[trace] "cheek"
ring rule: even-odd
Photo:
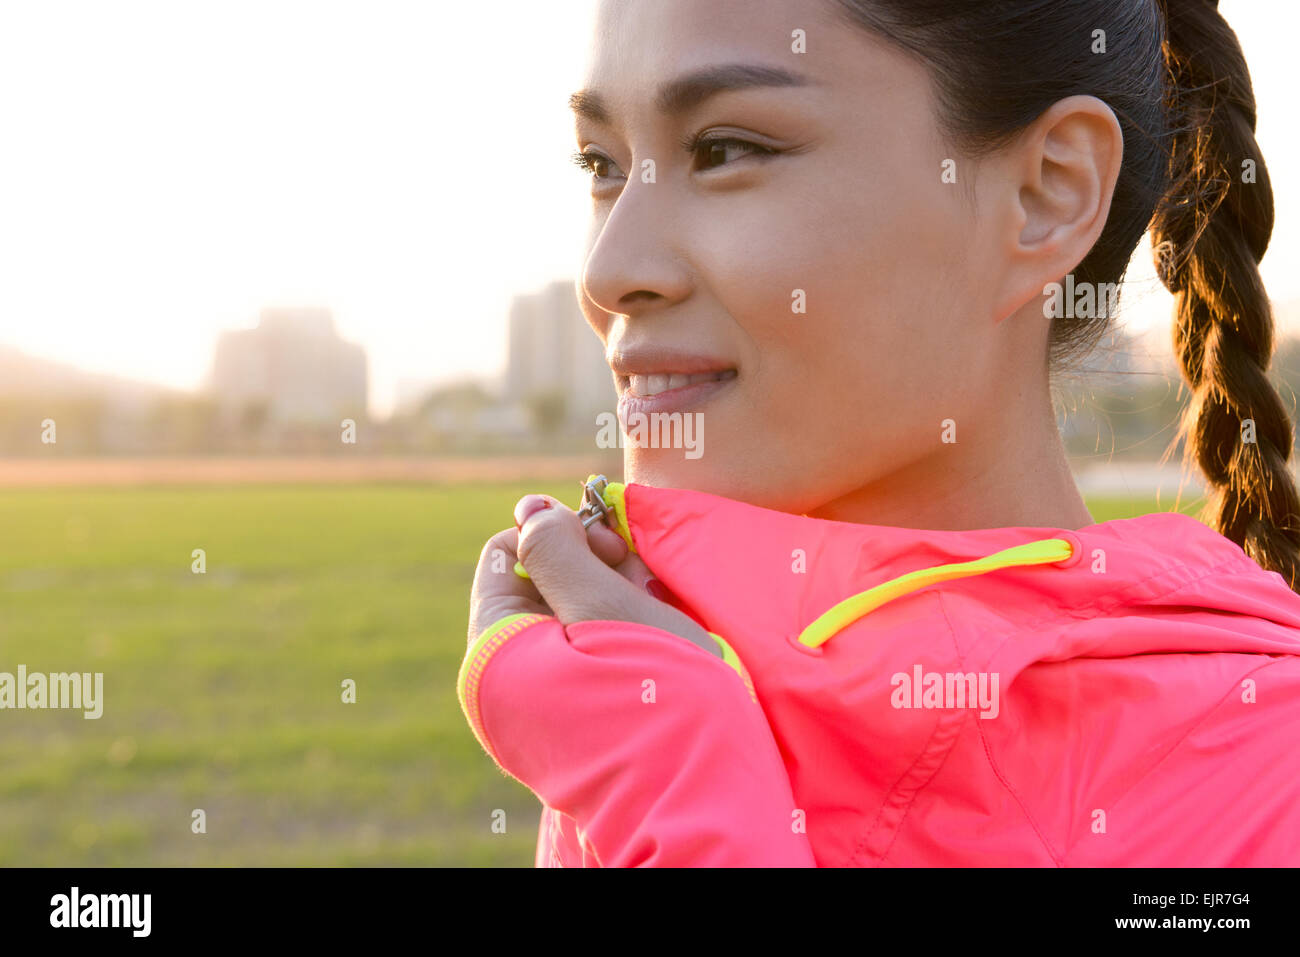
[[[802,183],[764,190],[701,223],[693,253],[714,297],[738,327],[744,346],[739,358],[747,375],[740,415],[763,423],[762,429],[740,429],[747,441],[783,454],[761,457],[769,462],[786,459],[827,475],[862,475],[924,453],[951,407],[970,345],[959,337],[971,324],[962,322],[967,229],[959,193],[943,193],[937,163],[932,180],[899,167],[872,178],[831,184],[822,176],[810,176]]]
[[[727,215],[709,216],[696,232],[695,256],[713,296],[740,329],[747,348],[742,356],[757,403],[781,405],[775,414],[807,429],[807,416],[861,404],[875,408],[905,399],[898,394],[933,378],[959,349],[950,339],[955,300],[963,286],[959,273],[962,228],[955,197],[935,197],[940,178],[936,167],[933,183],[907,182],[890,188],[891,175],[832,184],[814,173],[801,182],[776,184],[729,204]]]
[[[914,169],[886,169],[882,174],[847,185],[832,201],[823,204],[807,229],[817,247],[817,274],[838,303],[857,303],[857,318],[872,340],[906,347],[910,343],[932,341],[943,336],[968,287],[965,278],[966,243],[971,229],[955,187],[941,184],[937,163],[931,176]]]

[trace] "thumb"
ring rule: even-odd
[[[642,584],[635,584],[592,552],[580,520],[574,511],[552,500],[546,506],[536,502],[542,496],[527,496],[517,505],[516,518],[521,516],[517,554],[531,580],[562,625],[589,620],[615,620],[642,623],[686,638],[715,656],[720,656],[717,644],[699,624],[677,609],[653,597]]]
[[[583,614],[599,602],[611,579],[618,579],[619,575],[592,551],[587,534],[575,512],[557,500],[541,495],[526,495],[515,507],[515,518],[519,532],[516,553],[529,578],[562,624],[602,616],[598,614]]]
[[[568,576],[592,554],[581,521],[572,510],[549,495],[524,495],[515,506],[515,528],[519,530],[519,541],[515,553],[533,585],[541,592],[567,597],[572,591],[567,582]],[[564,620],[564,614],[555,608],[557,618]]]

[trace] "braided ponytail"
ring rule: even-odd
[[[1256,113],[1251,81],[1237,37],[1217,11],[1217,0],[1161,0],[1166,19],[1167,104],[1172,128],[1168,192],[1155,211],[1151,225],[1160,279],[1175,296],[1174,347],[1193,396],[1172,446],[1186,434],[1185,458],[1195,457],[1214,492],[1201,520],[1240,546],[1266,570],[1279,572],[1292,589],[1300,591],[1300,500],[1288,465],[1293,443],[1292,423],[1266,373],[1274,349],[1272,311],[1257,268],[1273,229],[1273,200],[1268,175],[1254,136]]]

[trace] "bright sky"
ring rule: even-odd
[[[88,368],[190,389],[206,374],[219,330],[253,324],[264,305],[323,305],[332,309],[344,337],[364,344],[370,356],[373,408],[387,411],[401,382],[495,373],[504,367],[506,314],[511,296],[576,274],[590,206],[583,176],[567,159],[574,146],[567,94],[581,84],[595,0],[512,0],[449,6],[427,0],[222,0],[0,1],[0,312],[0,343]],[[1260,103],[1259,138],[1272,178],[1279,216],[1263,274],[1275,303],[1300,299],[1300,151],[1292,98],[1289,4],[1223,0],[1220,7],[1243,41]],[[1158,287],[1144,245],[1129,294],[1129,325],[1166,340],[1170,300]]]

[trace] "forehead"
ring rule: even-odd
[[[614,112],[660,106],[657,96],[663,84],[683,75],[722,64],[746,64],[788,72],[820,83],[851,68],[852,61],[862,59],[861,32],[847,25],[833,0],[600,0],[583,88],[595,92]],[[796,31],[803,31],[807,52],[794,52]]]

